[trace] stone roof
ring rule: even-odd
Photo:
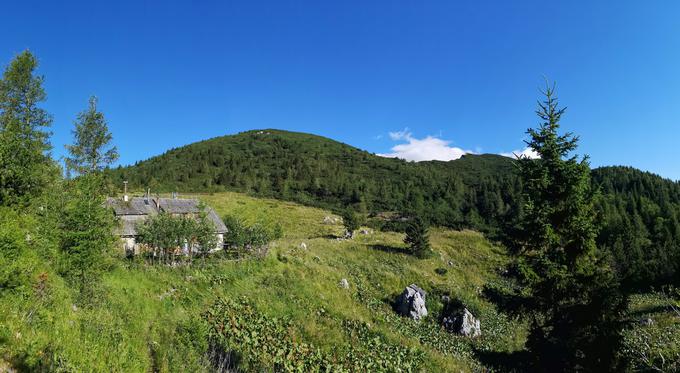
[[[195,199],[150,198],[142,197],[132,197],[127,202],[119,198],[107,198],[106,204],[113,209],[115,214],[121,221],[121,225],[117,232],[121,236],[136,236],[136,226],[151,216],[156,215],[161,212],[177,215],[194,214],[200,212],[200,202]],[[209,207],[205,206],[205,211],[209,220],[214,224],[216,233],[226,233],[228,230],[222,220],[214,210]]]

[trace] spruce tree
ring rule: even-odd
[[[431,249],[429,241],[428,227],[425,221],[420,216],[414,216],[406,226],[404,242],[408,245],[411,252],[412,253],[419,258],[427,258],[431,253]]]
[[[51,125],[52,120],[49,114],[38,105],[46,99],[46,94],[43,88],[43,77],[35,74],[38,64],[37,58],[28,50],[17,56],[4,71],[0,84],[0,205],[8,205],[22,202],[37,194],[47,182],[48,168],[53,165],[47,152],[51,149],[49,142],[50,133],[45,129]]]
[[[571,153],[577,148],[578,138],[570,133],[559,135],[560,120],[566,109],[558,107],[554,87],[546,87],[544,101],[539,103],[537,114],[542,121],[538,128],[528,130],[529,140],[526,144],[540,156],[539,160],[521,157],[518,162],[520,175],[523,181],[525,206],[517,249],[517,259],[522,279],[532,300],[527,306],[531,315],[531,329],[526,346],[535,358],[535,369],[545,371],[605,371],[615,369],[616,353],[620,343],[621,317],[626,304],[619,291],[611,269],[600,256],[595,243],[596,229],[588,157],[579,158]]]
[[[97,98],[92,96],[89,101],[89,105],[88,109],[80,113],[75,124],[75,128],[73,132],[74,138],[74,145],[65,145],[70,155],[66,160],[66,165],[68,170],[73,171],[78,174],[84,174],[92,172],[100,171],[117,160],[119,155],[115,146],[111,145],[112,136],[108,129],[106,121],[103,114],[97,110]]]

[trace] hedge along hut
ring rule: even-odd
[[[201,203],[195,199],[178,199],[174,193],[172,198],[150,197],[148,192],[144,197],[130,197],[126,194],[121,198],[107,197],[107,206],[113,209],[115,216],[121,221],[116,233],[120,238],[122,247],[126,254],[137,254],[142,250],[137,240],[138,235],[137,227],[150,217],[162,212],[174,216],[197,217],[202,207]],[[203,210],[211,223],[215,226],[216,245],[211,251],[223,249],[224,236],[227,231],[227,227],[212,208],[203,206]]]

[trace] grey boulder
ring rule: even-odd
[[[406,316],[414,320],[419,320],[428,315],[425,303],[426,295],[425,291],[414,284],[407,286],[397,299],[396,304],[396,309],[399,314]]]

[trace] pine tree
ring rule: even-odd
[[[44,130],[51,125],[52,120],[48,113],[38,105],[47,98],[42,86],[44,78],[35,74],[38,64],[37,58],[27,50],[17,56],[6,69],[0,81],[0,206],[18,203],[39,192],[46,183],[47,169],[52,166],[48,153],[51,148],[49,142],[50,133]]]
[[[66,163],[67,169],[73,171],[78,174],[85,174],[102,170],[117,160],[119,156],[116,147],[111,145],[112,136],[108,129],[106,121],[103,114],[97,110],[97,98],[92,96],[89,101],[89,108],[79,114],[75,126],[73,133],[74,137],[74,144],[65,146],[71,156],[66,158]]]
[[[602,371],[613,369],[620,340],[620,318],[626,303],[620,294],[612,272],[606,262],[600,258],[595,242],[596,231],[588,158],[569,155],[577,148],[578,138],[570,133],[559,135],[560,119],[566,109],[559,108],[553,85],[544,91],[545,101],[539,103],[537,113],[542,122],[538,128],[527,130],[530,139],[527,143],[541,158],[535,160],[524,157],[519,159],[519,172],[523,181],[525,206],[517,252],[518,267],[532,299],[528,307],[531,312],[531,330],[526,346],[536,358],[536,369],[548,371],[571,371],[575,370]]]
[[[431,253],[431,249],[429,241],[428,227],[424,220],[418,216],[414,216],[408,224],[405,231],[406,234],[403,242],[408,245],[411,252],[419,258],[427,258]]]

